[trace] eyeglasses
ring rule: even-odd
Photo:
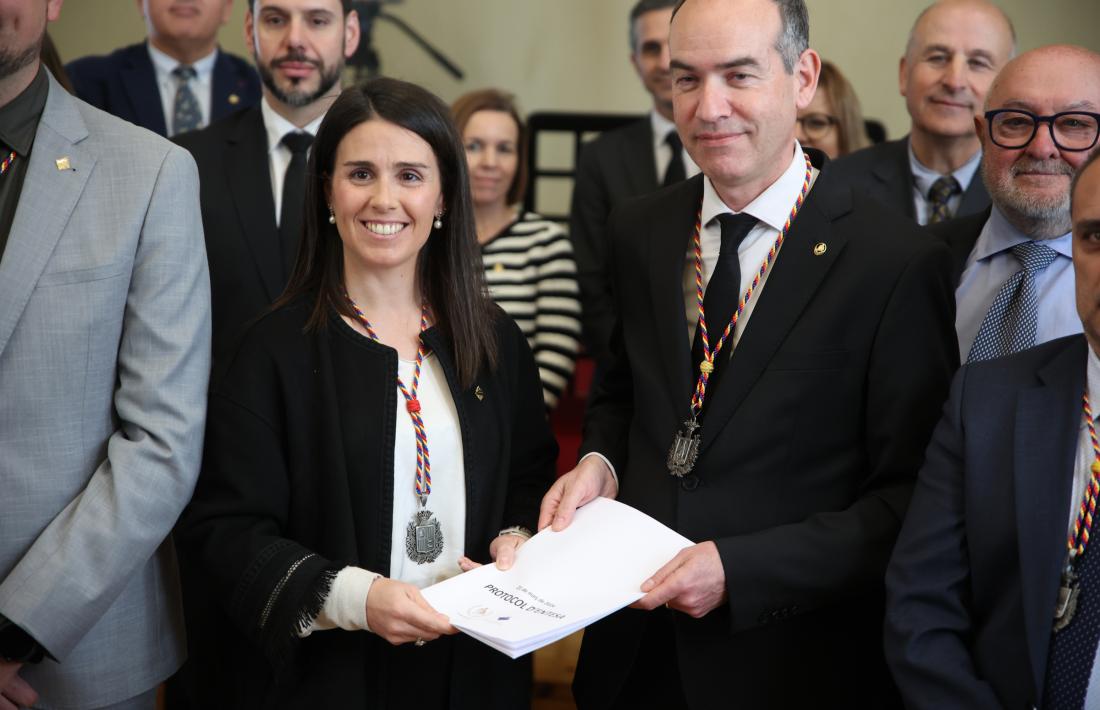
[[[816,140],[825,137],[833,126],[838,123],[838,119],[827,114],[821,113],[810,113],[797,118],[797,122],[802,128],[808,138]]]
[[[1023,149],[1035,138],[1040,123],[1047,123],[1053,143],[1060,149],[1073,152],[1090,150],[1096,144],[1100,133],[1100,114],[1088,112],[1062,112],[1047,116],[1039,116],[1027,111],[1015,109],[999,109],[986,112],[984,115],[989,125],[989,134],[994,144],[1005,149]]]

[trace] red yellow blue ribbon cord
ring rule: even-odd
[[[414,487],[416,495],[422,507],[426,505],[428,497],[431,493],[430,459],[425,426],[421,412],[421,406],[417,396],[423,360],[427,352],[427,348],[421,338],[419,344],[414,366],[411,388],[407,388],[398,375],[397,385],[406,402],[406,409],[410,416],[414,429],[417,449],[416,456],[416,477]],[[382,343],[366,316],[345,291],[345,298],[372,340]],[[420,332],[427,330],[429,309],[425,302],[421,309]]]
[[[701,335],[704,359],[700,364],[700,372],[691,401],[691,413],[696,418],[702,410],[710,375],[715,369],[715,359],[721,351],[727,339],[734,330],[742,313],[775,259],[793,222],[802,206],[808,193],[812,177],[812,166],[809,156],[804,154],[806,169],[804,180],[800,193],[783,227],[765,259],[742,297],[730,320],[712,351],[710,347],[704,306],[703,267],[701,237],[702,204],[697,217],[693,239],[695,254],[695,266],[698,313],[698,329]]]
[[[1069,558],[1071,562],[1077,557],[1083,555],[1089,541],[1089,534],[1096,512],[1097,500],[1100,495],[1100,445],[1095,428],[1087,388],[1083,396],[1083,411],[1094,454],[1094,460],[1090,468],[1091,475],[1082,499],[1074,525],[1073,532],[1068,539]]]

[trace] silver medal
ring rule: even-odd
[[[423,509],[414,514],[413,519],[408,523],[406,538],[406,549],[408,557],[417,564],[424,564],[434,562],[442,552],[443,546],[443,536],[440,523],[429,510]]]
[[[700,442],[700,435],[694,432],[700,427],[696,420],[694,417],[684,422],[684,430],[677,433],[668,454],[667,463],[670,474],[676,477],[682,477],[690,473],[697,459]]]

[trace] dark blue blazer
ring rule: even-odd
[[[935,432],[886,575],[887,601],[885,644],[887,659],[908,708],[948,709],[1021,708],[1040,706],[1060,572],[1065,556],[1075,458],[1087,364],[1087,344],[1083,335],[1058,339],[1009,357],[969,365],[958,372],[946,410]]]
[[[109,55],[86,57],[72,61],[65,67],[76,94],[79,98],[118,117],[166,136],[167,130],[153,64],[145,42],[118,49]],[[260,84],[257,72],[246,60],[219,49],[215,63],[212,86],[211,123],[236,111],[258,104],[261,96]]]

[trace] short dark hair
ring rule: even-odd
[[[345,16],[354,9],[353,4],[353,0],[340,0],[343,12]],[[248,10],[254,13],[256,3],[260,0],[248,0]]]
[[[797,63],[803,52],[809,48],[809,17],[807,8],[804,0],[771,0],[778,6],[781,20],[781,29],[776,41],[775,48],[782,58],[785,69],[788,74],[792,74]],[[679,0],[673,12],[674,17],[687,0]]]
[[[520,114],[513,94],[492,88],[488,88],[467,93],[456,100],[452,105],[451,110],[458,131],[461,138],[471,117],[479,111],[495,111],[507,113],[517,125],[517,169],[507,193],[506,198],[508,204],[516,204],[524,197],[527,184],[528,168],[527,143],[527,127]]]
[[[629,18],[629,39],[631,52],[635,52],[637,48],[637,44],[638,40],[636,28],[636,22],[638,18],[647,13],[670,8],[674,8],[679,4],[679,0],[638,0],[631,10]]]
[[[301,296],[314,298],[314,307],[306,329],[317,330],[325,328],[332,311],[355,319],[355,314],[345,299],[343,246],[336,226],[330,224],[326,188],[333,174],[338,146],[350,131],[369,120],[383,120],[415,133],[431,147],[439,167],[444,205],[443,228],[432,230],[418,257],[416,278],[422,293],[434,315],[436,326],[452,347],[459,380],[465,388],[472,385],[482,364],[495,368],[497,357],[494,323],[496,310],[488,296],[476,235],[464,149],[444,102],[420,86],[390,78],[378,78],[343,91],[328,111],[316,135],[311,151],[305,195],[304,226],[295,266],[286,290],[273,307],[277,308]]]
[[[1070,187],[1071,209],[1074,201],[1076,189],[1081,177],[1092,165],[1100,160],[1100,148],[1095,148],[1086,160],[1075,173],[1071,181]]]

